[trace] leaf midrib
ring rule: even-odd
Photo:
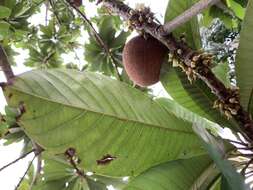
[[[162,129],[166,131],[171,131],[181,133],[185,133],[191,135],[195,135],[195,133],[190,131],[181,130],[169,128],[157,125],[152,124],[137,120],[125,118],[110,114],[106,113],[101,113],[97,111],[90,109],[85,108],[85,109],[76,105],[72,105],[65,102],[54,101],[50,99],[40,96],[36,94],[33,94],[12,86],[13,87],[9,87],[15,91],[20,92],[29,96],[35,97],[42,100],[56,104],[64,105],[65,106],[83,111],[86,111],[100,115],[102,115],[120,120],[136,123],[137,123],[153,128],[158,128]],[[31,120],[35,119],[33,118],[34,119],[29,119]],[[157,104],[154,102],[153,102],[153,103]],[[29,121],[28,118],[27,121]],[[158,106],[160,107],[159,104]],[[174,118],[174,115],[173,116]],[[21,117],[22,119],[22,116]]]

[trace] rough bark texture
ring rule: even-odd
[[[4,50],[2,46],[0,44],[0,67],[3,72],[4,73],[8,83],[11,83],[11,81],[14,77],[14,74],[9,63],[8,59]]]

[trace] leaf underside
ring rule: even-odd
[[[240,89],[240,99],[241,103],[244,107],[244,108],[252,111],[253,109],[252,103],[253,91],[253,80],[252,76],[253,66],[253,57],[252,53],[253,49],[253,38],[252,34],[253,30],[253,19],[252,21],[253,13],[253,1],[251,0],[250,0],[247,8],[245,18],[243,22],[242,30],[240,34],[240,40],[238,52],[236,56],[236,76],[238,85]]]
[[[61,154],[71,147],[75,148],[78,156],[82,160],[81,165],[86,171],[91,171],[112,176],[117,176],[136,175],[150,167],[167,161],[182,158],[187,158],[205,153],[204,152],[199,141],[192,130],[191,124],[186,122],[171,115],[157,103],[139,91],[120,82],[98,74],[87,72],[83,73],[71,70],[64,70],[57,69],[53,70],[38,70],[28,72],[17,77],[13,85],[6,87],[4,92],[8,103],[11,107],[16,107],[23,101],[26,111],[18,121],[28,136],[33,139],[47,151],[53,154]],[[98,165],[96,162],[108,154],[117,158],[105,165]]]
[[[156,166],[146,171],[132,181],[130,183],[125,189],[128,190],[169,190],[167,189],[174,190],[204,190],[208,189],[209,183],[215,178],[219,175],[217,169],[212,164],[211,159],[207,156],[198,156],[200,157],[189,158],[191,159],[173,161]]]

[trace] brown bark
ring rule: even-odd
[[[9,63],[7,56],[5,52],[5,51],[1,45],[0,46],[0,67],[2,71],[3,71],[8,83],[11,83],[12,79],[14,78],[14,74]]]

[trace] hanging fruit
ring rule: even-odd
[[[163,44],[156,39],[150,36],[146,39],[142,36],[136,36],[127,43],[124,48],[123,53],[123,64],[126,71],[130,79],[136,84],[143,87],[148,86],[154,84],[159,81],[160,71],[168,50]]]

